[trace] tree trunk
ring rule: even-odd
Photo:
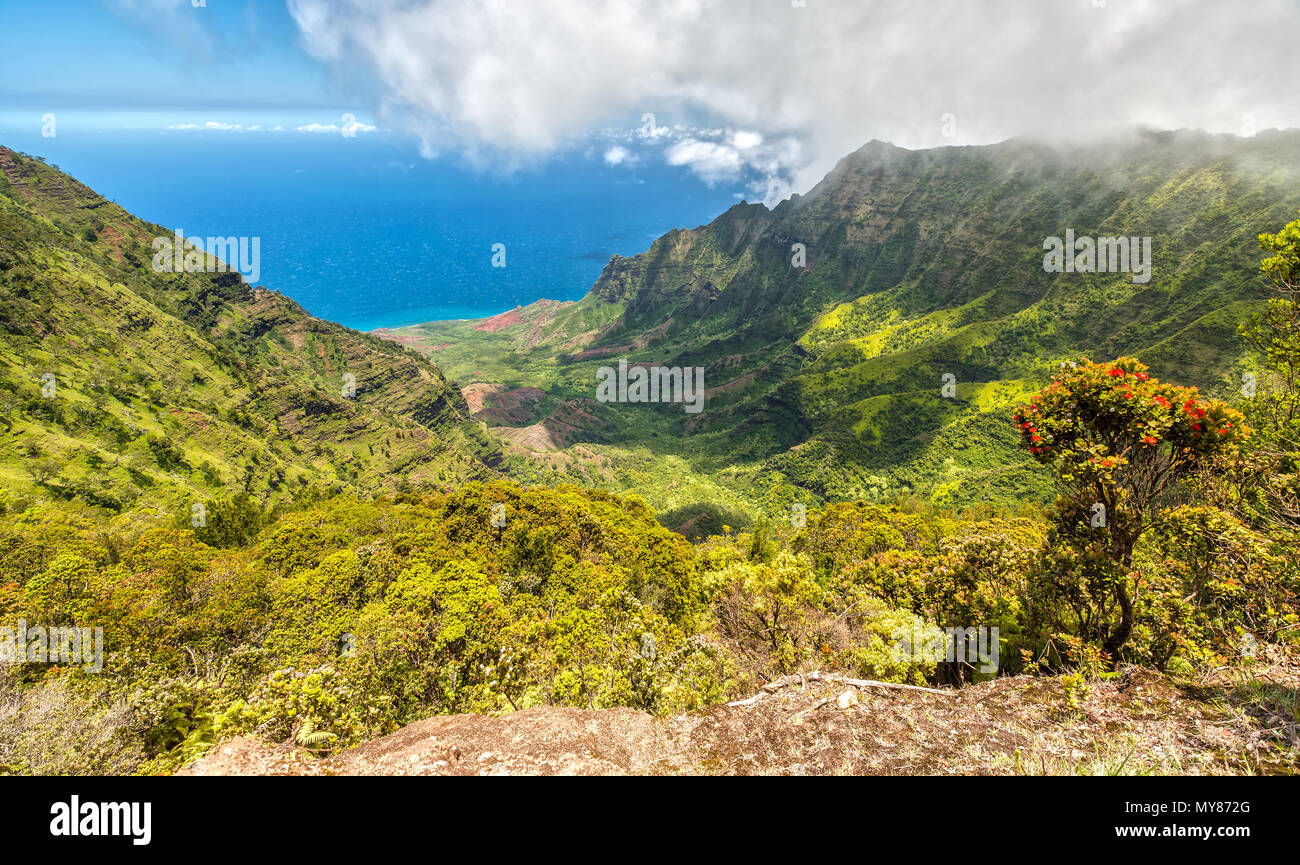
[[[1119,625],[1110,635],[1110,639],[1106,641],[1105,649],[1110,655],[1110,663],[1114,666],[1119,664],[1119,651],[1128,640],[1128,636],[1134,629],[1134,603],[1128,595],[1128,588],[1125,582],[1127,576],[1121,576],[1115,586],[1115,600],[1119,601]]]

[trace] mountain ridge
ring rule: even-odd
[[[169,230],[142,220],[38,159],[0,147],[0,382],[6,407],[0,466],[7,486],[119,509],[143,504],[188,512],[188,502],[240,490],[268,503],[317,484],[390,492],[410,482],[491,478],[500,459],[498,448],[472,420],[462,396],[430,361],[395,344],[310,316],[297,302],[266,288],[249,286],[238,272],[159,273],[151,266],[154,238],[172,236]]]
[[[1018,138],[995,145],[912,151],[873,141],[847,156],[812,190],[775,206],[739,202],[707,226],[669,231],[637,257],[613,256],[588,295],[578,302],[525,307],[514,312],[520,323],[478,334],[477,323],[430,323],[395,333],[428,353],[462,386],[538,387],[550,394],[530,423],[591,392],[595,366],[607,358],[707,368],[710,401],[704,415],[690,419],[645,407],[603,405],[602,426],[589,431],[583,446],[600,446],[617,464],[654,463],[652,485],[640,469],[628,468],[615,486],[645,494],[663,510],[692,503],[653,487],[680,475],[664,467],[678,460],[689,468],[698,494],[752,512],[784,510],[790,503],[880,497],[916,491],[942,504],[1048,498],[1048,480],[1015,453],[1014,438],[1002,415],[1062,361],[1140,353],[1158,374],[1225,393],[1243,369],[1236,323],[1263,295],[1258,283],[1256,236],[1288,222],[1300,208],[1300,131],[1288,129],[1242,139],[1205,133],[1136,131],[1122,140],[1057,147]],[[1044,240],[1073,228],[1082,236],[1153,237],[1155,256],[1150,284],[1133,284],[1128,274],[1057,274],[1044,270]],[[513,472],[530,480],[551,477],[527,450],[511,449]],[[959,382],[957,401],[939,398],[944,374]],[[804,245],[807,268],[792,267],[796,244]],[[739,483],[717,479],[738,466]],[[973,450],[962,443],[988,440],[993,444]]]

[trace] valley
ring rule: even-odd
[[[642,256],[612,259],[587,297],[570,304],[544,300],[482,322],[431,322],[380,334],[426,354],[464,391],[485,394],[476,413],[506,444],[508,473],[529,482],[577,481],[641,495],[663,513],[719,502],[751,519],[788,513],[791,504],[916,496],[943,507],[1050,501],[1051,479],[1019,458],[1006,415],[1066,361],[1140,355],[1156,374],[1198,386],[1216,395],[1235,395],[1250,368],[1236,325],[1265,298],[1256,270],[1257,236],[1300,210],[1300,134],[1290,130],[1243,139],[1192,132],[1136,132],[1119,142],[1059,149],[1018,139],[991,146],[908,151],[876,141],[847,157],[814,189],[775,207],[740,203],[711,224],[662,236]],[[681,417],[680,407],[594,403],[599,368],[621,361],[706,369],[706,409],[697,417]],[[1137,259],[1102,249],[1107,267],[1049,267],[1051,238],[1072,241],[1139,238]],[[795,244],[803,246],[807,267],[793,266]],[[946,376],[956,383],[955,398],[944,398]]]

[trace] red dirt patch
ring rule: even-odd
[[[519,426],[532,422],[537,415],[537,409],[547,396],[542,390],[532,387],[509,390],[500,384],[476,383],[463,389],[462,393],[468,404],[472,415],[490,425]]]
[[[474,330],[489,332],[495,332],[524,323],[524,319],[519,315],[519,311],[523,307],[517,307],[512,310],[484,320],[481,324],[474,326]]]
[[[370,335],[406,346],[416,347],[420,347],[422,340],[418,337],[397,334],[390,330],[382,328],[370,331]],[[441,346],[442,349],[447,346]]]

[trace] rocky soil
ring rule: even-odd
[[[430,718],[342,753],[319,759],[300,749],[240,739],[224,743],[181,773],[191,775],[613,775],[1180,774],[1297,773],[1300,769],[1300,665],[1282,662],[1252,672],[1224,671],[1195,682],[1177,682],[1155,671],[1131,669],[1112,679],[1093,681],[1076,709],[1068,706],[1061,679],[1034,677],[1006,678],[944,693],[853,685],[795,676],[771,685],[758,699],[665,719],[628,709],[592,710],[541,707],[503,716],[449,716]]]

